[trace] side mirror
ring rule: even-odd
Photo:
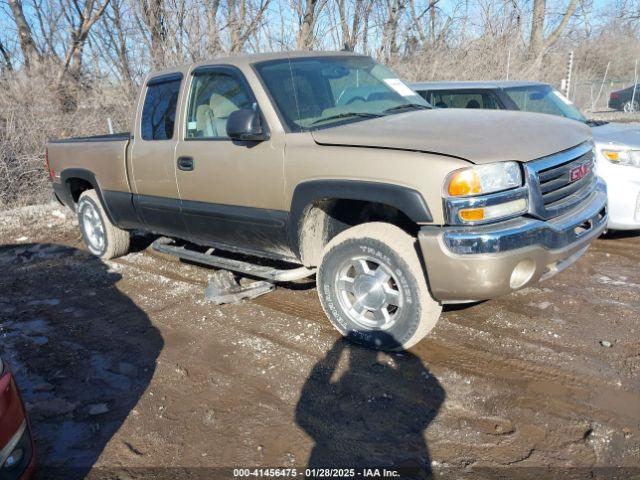
[[[233,140],[248,141],[263,141],[269,139],[268,135],[262,127],[259,113],[250,109],[242,109],[232,112],[228,118],[226,130],[228,137]]]

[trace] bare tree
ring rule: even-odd
[[[240,53],[244,49],[249,37],[256,33],[258,27],[262,24],[264,15],[269,4],[269,0],[261,0],[255,5],[251,4],[249,0],[227,0],[228,22],[228,26],[230,30],[230,52],[235,53]]]
[[[220,6],[220,0],[204,0],[204,4],[206,12],[207,26],[207,52],[210,54],[215,54],[222,50],[220,38],[220,29],[218,23],[218,13]]]
[[[564,74],[567,44],[576,51],[576,71],[582,79],[601,78],[608,64],[611,77],[631,78],[635,58],[640,58],[640,0],[361,0],[0,0],[0,15],[13,23],[0,32],[0,79],[3,93],[0,97],[0,207],[47,200],[48,196],[47,177],[42,173],[42,146],[47,137],[104,133],[108,116],[119,129],[127,129],[140,76],[146,71],[225,52],[235,53],[271,50],[348,48],[377,55],[382,61],[389,62],[403,79],[485,79],[503,77],[509,64],[509,77],[558,82]],[[589,88],[575,100],[587,105]]]
[[[317,18],[320,14],[321,8],[323,4],[321,0],[305,0],[297,4],[297,8],[300,19],[300,25],[297,38],[297,48],[304,50],[310,50],[313,48],[315,41],[315,36],[314,34]]]
[[[67,32],[67,28],[65,14],[65,9],[62,2],[58,0],[30,0],[32,4],[33,19],[32,24],[33,36],[42,57],[48,60],[53,60],[59,68],[60,61],[58,49],[61,43],[66,42],[67,39],[62,32]]]
[[[545,26],[547,15],[547,9],[546,0],[534,0],[533,6],[529,44],[529,53],[532,58],[539,58],[545,51],[557,41],[569,21],[575,12],[578,5],[578,0],[570,0],[557,26],[547,35],[545,35]]]
[[[165,52],[167,33],[165,15],[165,4],[164,0],[140,0],[140,4],[142,13],[142,19],[148,30],[149,36],[149,47],[151,54],[153,65],[156,67],[163,67],[165,64]]]
[[[66,51],[63,62],[63,66],[58,76],[59,82],[62,82],[67,75],[76,80],[79,79],[82,68],[83,51],[89,34],[91,29],[103,14],[110,0],[104,0],[102,4],[95,0],[86,0],[83,6],[78,0],[70,0],[65,13],[70,25],[70,44]]]
[[[18,32],[18,36],[23,58],[25,68],[28,70],[31,66],[33,59],[40,59],[40,53],[35,42],[31,28],[25,17],[22,4],[22,0],[9,0],[9,4],[11,8],[14,20],[16,24]]]
[[[105,10],[103,19],[98,26],[95,36],[100,45],[99,52],[101,56],[105,59],[108,66],[112,66],[121,81],[128,96],[132,99],[135,89],[135,81],[130,56],[130,44],[131,40],[130,35],[126,30],[124,17],[126,14],[123,0],[110,0],[108,8]]]
[[[379,49],[379,54],[380,58],[387,62],[398,55],[398,33],[401,17],[405,10],[406,6],[406,0],[385,0],[383,8],[384,23],[381,43]]]
[[[1,66],[2,71],[11,71],[13,70],[13,66],[11,60],[11,58],[7,50],[1,41],[0,42],[0,54],[2,57],[3,62],[2,67]]]
[[[336,4],[341,28],[341,46],[349,50],[353,51],[358,43],[358,39],[362,34],[363,24],[364,18],[368,16],[373,6],[373,0],[353,0],[351,12],[346,0],[336,0]]]
[[[409,6],[411,21],[411,26],[416,32],[419,40],[423,48],[429,45],[432,46],[436,44],[436,30],[437,12],[436,7],[439,1],[440,0],[429,0],[426,5],[419,12],[416,7],[415,0],[409,0]],[[426,30],[424,18],[429,13],[427,28]]]

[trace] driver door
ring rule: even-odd
[[[244,76],[237,68],[229,66],[198,67],[192,72],[183,128],[176,149],[176,178],[182,206],[182,213],[191,238],[200,243],[218,245],[228,250],[280,257],[287,248],[286,235],[287,210],[284,204],[284,184],[283,165],[284,145],[272,139],[261,142],[242,142],[230,140],[226,132],[226,125],[230,115],[238,109],[258,109],[257,102]]]

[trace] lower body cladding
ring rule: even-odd
[[[36,459],[34,445],[23,405],[14,380],[10,372],[5,371],[0,378],[0,480],[25,480],[30,478],[34,472]]]
[[[600,181],[596,190],[581,204],[565,214],[546,221],[522,217],[494,224],[474,227],[423,227],[417,235],[426,268],[431,292],[434,298],[442,303],[461,303],[485,300],[501,296],[550,277],[574,263],[586,250],[592,241],[604,231],[608,222],[606,186]]]

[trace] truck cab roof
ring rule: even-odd
[[[241,68],[265,61],[280,60],[291,58],[338,57],[361,57],[365,55],[347,51],[326,51],[321,52],[315,51],[293,51],[291,52],[274,52],[215,57],[200,61],[179,65],[175,67],[160,70],[152,71],[147,75],[147,80],[159,76],[179,72],[185,72],[200,67],[205,67],[213,64],[218,65],[223,64]]]

